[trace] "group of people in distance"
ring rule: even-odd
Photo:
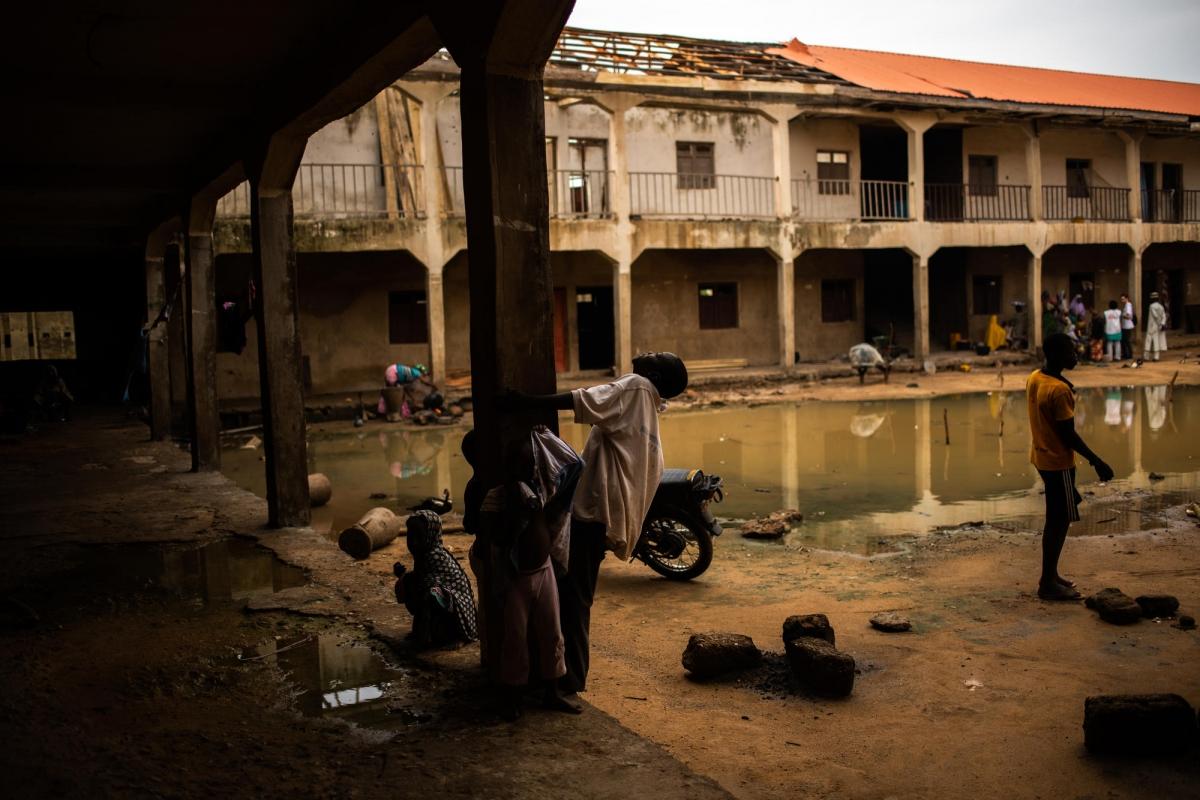
[[[1109,300],[1106,309],[1089,309],[1085,303],[1082,294],[1076,293],[1068,303],[1064,291],[1054,295],[1043,291],[1043,335],[1048,336],[1062,333],[1067,336],[1079,357],[1093,362],[1130,360],[1134,357],[1133,338],[1139,321],[1132,302],[1127,294],[1122,294],[1119,300]],[[1166,349],[1166,332],[1169,320],[1167,311],[1158,291],[1150,293],[1145,332],[1144,359],[1157,361]]]
[[[643,353],[633,360],[633,372],[604,385],[544,396],[507,391],[497,398],[502,411],[572,411],[576,422],[592,426],[581,456],[541,425],[510,441],[501,456],[503,479],[490,486],[480,482],[478,437],[473,430],[463,438],[463,454],[476,473],[465,489],[464,529],[475,537],[468,559],[478,587],[479,605],[475,605],[467,575],[441,543],[441,522],[435,513],[418,512],[409,518],[407,540],[414,564],[411,571],[397,563],[396,595],[413,616],[413,638],[418,645],[445,645],[479,640],[481,660],[491,679],[501,687],[501,714],[508,720],[519,716],[527,689],[536,689],[545,708],[577,714],[583,709],[572,696],[586,689],[590,649],[590,614],[601,563],[609,549],[623,560],[631,558],[664,469],[657,418],[664,401],[683,393],[689,381],[686,366],[676,355],[665,353]]]

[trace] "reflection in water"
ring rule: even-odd
[[[1028,462],[1028,425],[1023,391],[918,400],[787,404],[691,411],[663,416],[661,430],[668,466],[699,467],[726,479],[726,502],[715,509],[724,517],[736,519],[789,507],[803,509],[807,521],[785,544],[870,552],[891,546],[879,541],[928,532],[935,527],[982,520],[1022,530],[1039,530],[1042,501],[1039,478]],[[1102,511],[1085,502],[1083,524],[1072,527],[1075,533],[1106,533],[1154,526],[1157,508],[1196,496],[1200,480],[1200,390],[1177,387],[1170,402],[1167,386],[1079,391],[1076,425],[1090,445],[1113,466],[1118,480],[1101,488],[1086,465],[1080,472],[1081,490],[1099,497],[1116,491],[1137,490],[1129,501]],[[334,484],[334,501],[317,515],[319,522],[338,531],[376,503],[369,494],[386,492],[390,506],[402,508],[449,487],[461,509],[461,492],[471,472],[458,450],[464,430],[381,428],[371,433],[313,435],[309,450],[311,469],[328,473]],[[252,491],[263,493],[262,466],[255,451],[234,450],[224,453],[227,474]],[[587,427],[563,421],[562,436],[577,449],[583,448]],[[1168,476],[1165,481],[1149,481],[1151,470]]]
[[[346,642],[333,635],[315,635],[296,639],[287,639],[266,642],[243,653],[243,658],[260,660],[274,664],[287,673],[300,691],[296,699],[297,708],[307,716],[334,716],[361,724],[378,724],[388,718],[387,695],[405,676],[404,672],[390,667],[368,647]]]
[[[150,547],[135,545],[91,551],[79,571],[79,579],[93,586],[95,592],[118,594],[144,591],[148,589],[162,591],[189,602],[197,602],[205,606],[225,604],[302,585],[307,582],[303,571],[280,561],[269,551],[241,539],[224,539],[199,547]]]

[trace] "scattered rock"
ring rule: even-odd
[[[827,642],[831,645],[836,645],[835,632],[825,614],[817,613],[818,614],[795,615],[788,617],[783,624],[783,640],[785,644],[789,641],[803,637],[816,638]]]
[[[1165,480],[1166,476],[1162,474],[1153,471],[1148,474],[1149,480],[1154,481],[1160,481]]]
[[[903,632],[911,630],[912,626],[910,620],[894,612],[884,612],[874,615],[870,620],[870,625],[876,629],[885,632]]]
[[[786,642],[785,646],[788,660],[794,675],[807,688],[817,694],[833,697],[846,697],[852,692],[855,675],[855,661],[851,655],[838,651],[830,642],[818,638],[803,636]]]
[[[1182,630],[1191,630],[1196,628],[1196,622],[1193,616],[1187,615],[1180,615],[1174,627],[1176,627]]]
[[[1196,713],[1185,699],[1175,694],[1147,694],[1143,695],[1115,695],[1086,697],[1084,722],[1085,746],[1090,752],[1119,755],[1149,755],[1184,752],[1196,736]]]
[[[1148,618],[1167,618],[1176,616],[1180,603],[1176,597],[1165,594],[1155,594],[1153,595],[1141,595],[1136,598],[1136,602],[1141,608],[1144,616]]]
[[[1109,623],[1121,625],[1134,623],[1141,619],[1143,614],[1141,606],[1133,599],[1116,588],[1106,588],[1085,599],[1085,605],[1099,613],[1101,619]]]
[[[682,655],[682,665],[691,675],[701,678],[715,677],[733,671],[741,670],[758,666],[762,660],[762,654],[750,637],[741,634],[723,633],[692,634]]]
[[[793,526],[802,522],[804,517],[801,511],[794,509],[787,509],[771,513],[765,518],[754,518],[743,525],[741,529],[742,535],[748,538],[772,539],[781,537],[790,530]]]

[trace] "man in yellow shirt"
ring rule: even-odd
[[[1059,333],[1047,337],[1043,344],[1045,366],[1031,374],[1027,382],[1027,399],[1032,442],[1030,458],[1045,483],[1046,515],[1042,546],[1043,556],[1038,596],[1045,600],[1077,600],[1080,596],[1073,583],[1058,573],[1058,562],[1070,523],[1079,520],[1078,506],[1082,499],[1075,487],[1075,452],[1083,456],[1094,469],[1102,483],[1112,479],[1114,470],[1087,447],[1074,427],[1075,396],[1073,386],[1061,373],[1076,366],[1077,359],[1073,343],[1067,335]]]

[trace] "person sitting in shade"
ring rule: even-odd
[[[462,568],[442,543],[441,518],[433,511],[417,511],[407,519],[407,546],[413,558],[413,568],[410,572],[399,561],[393,566],[396,577],[395,592],[397,601],[403,603],[414,619],[410,638],[418,647],[443,646],[468,643],[477,639],[475,602],[469,580]]]
[[[879,352],[874,346],[866,343],[860,343],[850,348],[849,359],[851,364],[856,370],[861,384],[865,383],[865,374],[873,367],[878,369],[884,376],[884,384],[889,381],[891,365]]]
[[[1166,309],[1160,301],[1159,292],[1151,292],[1150,297],[1150,304],[1148,310],[1146,329],[1146,338],[1144,348],[1144,356],[1145,360],[1159,361],[1160,354],[1167,349],[1166,332],[1168,321]]]

